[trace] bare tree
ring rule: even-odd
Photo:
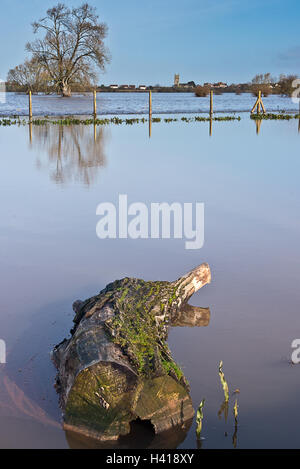
[[[279,92],[283,95],[291,96],[292,92],[296,89],[293,86],[293,81],[297,79],[299,77],[296,75],[289,75],[287,76],[281,73],[280,78],[278,85],[279,85],[278,88]]]
[[[14,90],[19,90],[28,92],[29,90],[34,91],[43,91],[47,92],[51,89],[52,81],[50,76],[40,63],[35,59],[27,60],[22,64],[17,66],[9,71],[7,77],[7,81]]]
[[[268,85],[275,82],[276,81],[275,78],[272,77],[270,73],[266,73],[264,74],[257,74],[252,80],[252,84],[264,84]]]
[[[108,51],[103,43],[107,33],[107,27],[105,23],[100,23],[95,9],[86,3],[79,7],[70,9],[64,4],[59,3],[54,7],[47,10],[46,16],[33,24],[34,33],[41,31],[45,32],[44,39],[37,39],[33,42],[27,44],[26,49],[33,54],[33,58],[35,59],[47,70],[59,92],[64,96],[71,96],[71,84],[80,84],[85,83],[89,84],[96,79],[95,71],[93,67],[96,66],[103,70],[109,59]]]

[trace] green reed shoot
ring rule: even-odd
[[[235,401],[235,403],[233,408],[234,420],[235,418],[235,423],[237,426],[238,420],[237,422],[238,414],[238,407],[239,407],[237,402],[237,398]]]
[[[229,399],[229,390],[227,382],[225,378],[225,376],[223,370],[223,363],[221,359],[219,366],[219,372],[220,380],[223,388],[225,400],[227,403]]]

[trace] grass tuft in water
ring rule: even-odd
[[[223,389],[225,400],[227,403],[229,400],[229,390],[227,382],[225,378],[225,376],[223,370],[223,362],[221,359],[219,366],[219,373],[220,379]]]
[[[238,422],[238,420],[237,422],[238,416],[238,406],[239,408],[237,401],[237,400],[236,398],[235,403],[233,409],[233,413],[235,421],[236,426]]]
[[[197,423],[196,431],[197,439],[200,439],[202,428],[202,424],[204,416],[203,415],[203,409],[205,401],[203,398],[199,405],[196,416],[196,425]]]

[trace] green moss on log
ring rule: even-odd
[[[189,385],[181,370],[173,359],[167,343],[168,329],[174,319],[180,323],[181,312],[186,308],[188,299],[200,288],[210,282],[211,278],[210,270],[208,264],[202,264],[174,282],[160,281],[146,281],[139,279],[125,278],[111,283],[97,295],[83,302],[78,300],[73,305],[75,315],[71,338],[60,343],[53,351],[53,358],[58,370],[57,385],[64,414],[64,428],[102,439],[113,439],[129,432],[130,422],[136,418],[151,420],[157,434],[176,425],[181,425],[192,417],[194,411],[188,391]],[[189,314],[194,311],[191,306],[188,310]]]

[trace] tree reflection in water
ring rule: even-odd
[[[98,168],[104,167],[106,163],[105,150],[105,145],[107,138],[107,129],[102,127],[78,125],[70,126],[48,124],[50,125],[33,126],[32,133],[32,148],[37,149],[42,152],[47,152],[48,160],[45,164],[38,155],[36,164],[38,169],[48,169],[51,179],[57,184],[63,184],[74,181],[81,182],[86,185],[90,185],[95,182],[98,172]]]

